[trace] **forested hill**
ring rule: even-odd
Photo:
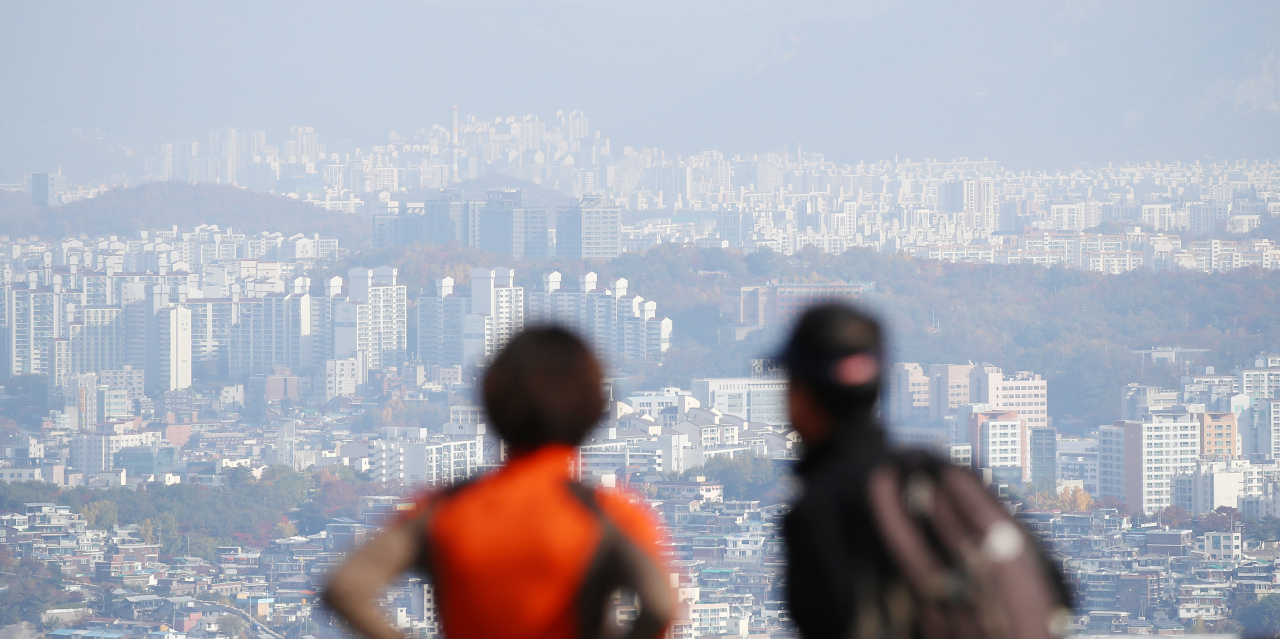
[[[138,230],[171,227],[190,228],[198,224],[214,224],[248,232],[279,231],[287,236],[297,232],[338,237],[344,246],[357,246],[365,243],[370,234],[369,225],[361,216],[326,211],[308,203],[277,195],[255,192],[227,185],[158,182],[108,191],[93,198],[45,208],[33,206],[27,193],[0,192],[0,234],[14,236],[35,234],[52,239],[70,236],[113,234],[135,236]]]
[[[718,343],[720,290],[727,287],[772,281],[875,281],[877,292],[866,301],[884,319],[892,344],[892,360],[922,363],[993,363],[1008,371],[1031,370],[1050,379],[1049,411],[1061,426],[1089,428],[1118,419],[1120,388],[1134,381],[1177,387],[1181,368],[1154,365],[1130,351],[1166,345],[1210,349],[1189,364],[1197,370],[1208,364],[1223,372],[1251,361],[1259,351],[1280,349],[1280,270],[1248,270],[1211,274],[1186,271],[1138,272],[1111,275],[1054,267],[955,264],[909,259],[857,248],[837,257],[807,250],[791,258],[765,251],[744,255],[736,251],[662,244],[644,254],[629,253],[609,262],[522,263],[471,249],[425,247],[365,252],[354,261],[369,266],[385,263],[399,266],[411,291],[433,290],[433,279],[449,274],[464,286],[471,267],[511,266],[517,269],[517,282],[528,288],[539,286],[543,272],[560,269],[567,287],[576,286],[577,276],[591,268],[605,281],[625,276],[632,292],[658,302],[658,313],[674,319],[673,348],[662,365],[628,365],[624,370],[633,389],[656,389],[666,385],[687,386],[694,377],[745,374],[749,358],[767,356],[776,350],[782,330],[753,334],[742,342]]]

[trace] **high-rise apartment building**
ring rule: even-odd
[[[463,322],[470,311],[472,298],[455,292],[453,277],[446,277],[436,281],[435,293],[431,294],[424,293],[418,297],[417,318],[417,352],[419,360],[426,366],[455,366],[463,364],[462,339]]]
[[[386,266],[370,269],[358,267],[349,271],[348,301],[367,306],[367,333],[360,341],[367,344],[367,363],[370,369],[400,367],[407,358],[407,296],[406,287],[397,283],[398,269]]]
[[[793,321],[811,307],[825,303],[854,303],[873,288],[875,284],[837,282],[819,283],[792,283],[726,288],[721,291],[721,316],[733,321],[734,339],[740,339],[752,330]]]
[[[1280,398],[1267,398],[1265,399],[1255,399],[1253,409],[1253,434],[1257,452],[1265,455],[1265,459],[1280,459]]]
[[[232,328],[238,321],[238,303],[229,298],[198,298],[189,300],[183,304],[192,312],[192,355],[193,365],[211,365],[216,367],[219,372],[225,372],[228,362]]]
[[[149,358],[147,378],[160,392],[190,388],[192,381],[191,326],[191,314],[189,309],[178,305],[166,305],[157,310],[155,316],[155,331],[152,336],[154,341],[153,358]]]
[[[1098,454],[1098,488],[1096,496],[1100,498],[1109,497],[1121,500],[1125,499],[1126,430],[1126,421],[1117,421],[1112,425],[1099,427]]]
[[[236,323],[230,328],[229,359],[228,368],[231,379],[239,381],[248,376],[267,375],[279,368],[297,369],[300,373],[310,368],[313,349],[311,342],[311,312],[313,308],[309,294],[275,293],[256,298],[240,300],[236,313]]]
[[[1280,366],[1268,366],[1242,369],[1239,374],[1240,380],[1239,388],[1240,392],[1256,400],[1280,396]]]
[[[348,397],[355,394],[359,386],[367,381],[367,369],[360,356],[342,359],[330,359],[324,361],[324,400],[328,401],[338,397]]]
[[[621,252],[621,210],[604,198],[589,196],[581,199],[579,203],[559,211],[556,222],[556,256],[572,260],[609,259],[617,257]]]
[[[930,403],[929,398],[930,382],[929,377],[918,363],[894,363],[888,375],[888,413],[891,423],[924,421],[929,418]]]
[[[1052,494],[1057,494],[1058,457],[1057,446],[1057,432],[1055,428],[1030,426],[1029,430],[1030,476],[1031,482],[1037,493]]]
[[[88,306],[81,309],[76,320],[68,324],[68,337],[71,341],[72,358],[71,369],[74,373],[96,372],[100,370],[119,368],[124,362],[124,354],[126,343],[126,328],[123,310],[117,306]]]
[[[1124,476],[1125,487],[1124,502],[1134,511],[1151,514],[1173,504],[1172,480],[1175,475],[1193,472],[1200,453],[1200,422],[1195,413],[1188,412],[1182,405],[1147,412],[1141,421],[1116,422],[1115,426],[1124,429]]]
[[[570,148],[570,152],[576,152],[584,150],[584,144],[590,145],[590,132],[589,119],[583,112],[575,110],[568,115],[568,132]]]
[[[1241,456],[1243,452],[1242,439],[1239,432],[1236,413],[1231,412],[1206,412],[1198,414],[1201,428],[1201,446],[1200,453],[1215,459],[1229,459]]]
[[[99,385],[105,385],[108,389],[126,392],[126,399],[131,402],[135,401],[145,396],[146,389],[145,384],[145,369],[135,369],[132,365],[126,364],[118,369],[97,371]]]
[[[114,455],[122,449],[140,446],[158,446],[162,440],[161,433],[157,431],[142,431],[135,433],[113,434],[82,434],[72,437],[70,444],[70,461],[72,467],[85,473],[86,478],[114,467]]]
[[[693,397],[704,407],[751,422],[761,422],[773,424],[782,424],[790,422],[787,412],[787,384],[785,380],[752,378],[726,378],[722,379],[693,379],[691,387]]]
[[[524,289],[514,285],[514,270],[505,268],[493,269],[473,269],[471,273],[471,298],[469,312],[463,317],[462,332],[462,366],[467,367],[487,364],[525,325],[525,300]]]
[[[1179,393],[1175,390],[1163,389],[1153,386],[1147,386],[1136,384],[1129,384],[1121,390],[1121,419],[1129,421],[1141,420],[1143,415],[1151,410],[1157,410],[1169,408],[1179,403]]]
[[[474,476],[482,463],[483,435],[472,438],[459,438],[453,441],[434,441],[378,439],[370,442],[370,476],[373,481],[383,483],[394,481],[407,486],[434,486],[455,484]]]
[[[550,254],[550,241],[548,211],[544,206],[526,206],[523,191],[509,189],[505,190],[490,190],[486,192],[486,201],[480,210],[479,247],[496,254],[535,260],[546,259]]]
[[[991,180],[965,180],[964,185],[964,208],[962,220],[965,227],[980,230],[994,230],[998,229],[997,220],[998,202],[996,196],[996,183]]]
[[[657,316],[656,303],[628,292],[628,281],[621,278],[603,287],[593,271],[579,277],[578,291],[561,289],[562,275],[558,272],[544,274],[541,290],[530,292],[527,306],[529,324],[554,323],[573,328],[595,348],[598,354],[605,358],[659,359],[670,345],[671,320]]]
[[[69,375],[61,386],[64,414],[73,415],[72,422],[76,430],[83,432],[91,431],[99,422],[97,395],[99,385],[97,375],[91,372],[87,373]]]
[[[28,282],[19,282],[6,287],[5,320],[6,353],[9,359],[4,363],[4,371],[9,376],[34,374],[51,375],[55,372],[55,358],[54,341],[62,336],[63,307],[60,303],[58,292],[46,285],[39,283],[35,273],[30,273]]]
[[[1248,461],[1236,459],[1224,460],[1205,460],[1201,459],[1190,473],[1176,475],[1173,482],[1174,498],[1173,505],[1184,509],[1194,515],[1201,515],[1223,506],[1238,508],[1240,498],[1263,495],[1269,468],[1256,466]]]
[[[969,418],[969,442],[973,447],[973,458],[974,469],[986,468],[991,469],[993,478],[1002,483],[1018,486],[1030,478],[1030,448],[1029,433],[1025,420],[1020,417],[1016,411],[992,411],[971,414]]]
[[[934,364],[929,367],[930,385],[929,389],[930,409],[929,419],[935,421],[940,421],[948,415],[954,415],[960,406],[972,403],[970,391],[970,372],[975,368],[973,364],[957,365],[946,365]]]
[[[971,369],[969,391],[971,402],[990,405],[993,410],[1015,410],[1025,419],[1031,428],[1048,426],[1047,405],[1047,381],[1042,379],[1040,375],[1025,371],[1020,371],[1010,375],[1004,375],[1001,369],[984,363]]]

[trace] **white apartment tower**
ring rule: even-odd
[[[1003,474],[1006,482],[1017,483],[1030,478],[1030,450],[1029,431],[1026,421],[1015,411],[990,411],[974,413],[969,416],[969,443],[972,447],[972,458],[974,469],[991,468],[994,474]]]
[[[1265,399],[1255,399],[1253,409],[1253,434],[1256,442],[1257,452],[1264,454],[1266,459],[1276,460],[1280,458],[1280,398],[1267,398]]]
[[[1166,409],[1153,410],[1145,414],[1142,421],[1116,422],[1115,427],[1123,428],[1125,502],[1130,509],[1149,515],[1173,504],[1173,479],[1175,475],[1193,473],[1199,460],[1200,442],[1200,424],[1195,413],[1190,413],[1181,405]]]
[[[6,376],[33,374],[53,375],[54,371],[54,341],[61,336],[63,308],[59,302],[59,295],[50,287],[38,283],[35,273],[30,273],[29,280],[6,286],[5,321],[5,349],[8,358],[4,366]]]
[[[528,324],[557,324],[572,328],[591,344],[600,356],[615,361],[619,358],[658,359],[670,346],[671,320],[657,316],[657,303],[629,293],[627,280],[619,278],[606,287],[601,285],[593,271],[579,277],[578,291],[561,289],[562,277],[558,271],[544,274],[541,290],[529,293]]]
[[[367,355],[369,369],[396,367],[402,365],[407,356],[407,294],[405,286],[397,284],[398,269],[387,265],[371,269],[359,267],[349,270],[348,301],[366,306],[368,318],[367,333],[363,339],[368,345]]]
[[[1020,371],[1011,375],[1004,375],[1001,369],[987,364],[974,367],[970,373],[970,397],[972,402],[990,405],[992,410],[1000,411],[1015,410],[1027,422],[1029,427],[1041,427],[1048,426],[1047,408],[1047,381],[1042,379],[1040,375],[1025,371]]]
[[[155,319],[154,348],[154,358],[146,377],[160,391],[176,390],[190,388],[192,381],[191,325],[191,314],[189,309],[178,305],[167,305],[157,310]]]
[[[525,326],[525,298],[523,288],[514,285],[514,270],[507,268],[492,269],[473,269],[471,273],[471,292],[470,309],[463,318],[461,353],[463,367],[485,365]]]

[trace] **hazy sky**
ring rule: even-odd
[[[340,147],[384,143],[388,134],[446,122],[451,104],[478,115],[550,114],[582,108],[617,146],[656,146],[677,154],[715,148],[732,154],[802,145],[837,160],[971,156],[996,158],[1013,168],[1067,167],[1080,162],[1280,156],[1280,1],[947,1],[817,2],[648,0],[599,2],[421,2],[17,3],[7,6],[0,33],[0,182],[15,182],[20,171],[47,170],[60,161],[74,180],[117,166],[123,146],[147,153],[155,142],[202,135],[218,126],[262,127],[277,142],[292,123],[316,126],[325,141]]]

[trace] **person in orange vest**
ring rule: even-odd
[[[416,568],[433,583],[442,633],[451,639],[554,639],[613,637],[620,635],[616,620],[606,619],[607,606],[618,589],[634,591],[639,604],[638,617],[626,635],[627,639],[652,639],[665,631],[676,605],[659,551],[660,529],[645,511],[618,494],[594,490],[572,479],[577,446],[603,415],[602,368],[583,341],[560,327],[539,327],[518,334],[496,358],[483,381],[483,398],[489,421],[508,446],[510,459],[500,470],[461,485],[420,495],[414,508],[352,554],[333,574],[323,596],[328,606],[358,632],[372,639],[401,639],[402,634],[388,623],[375,602],[387,585]]]

